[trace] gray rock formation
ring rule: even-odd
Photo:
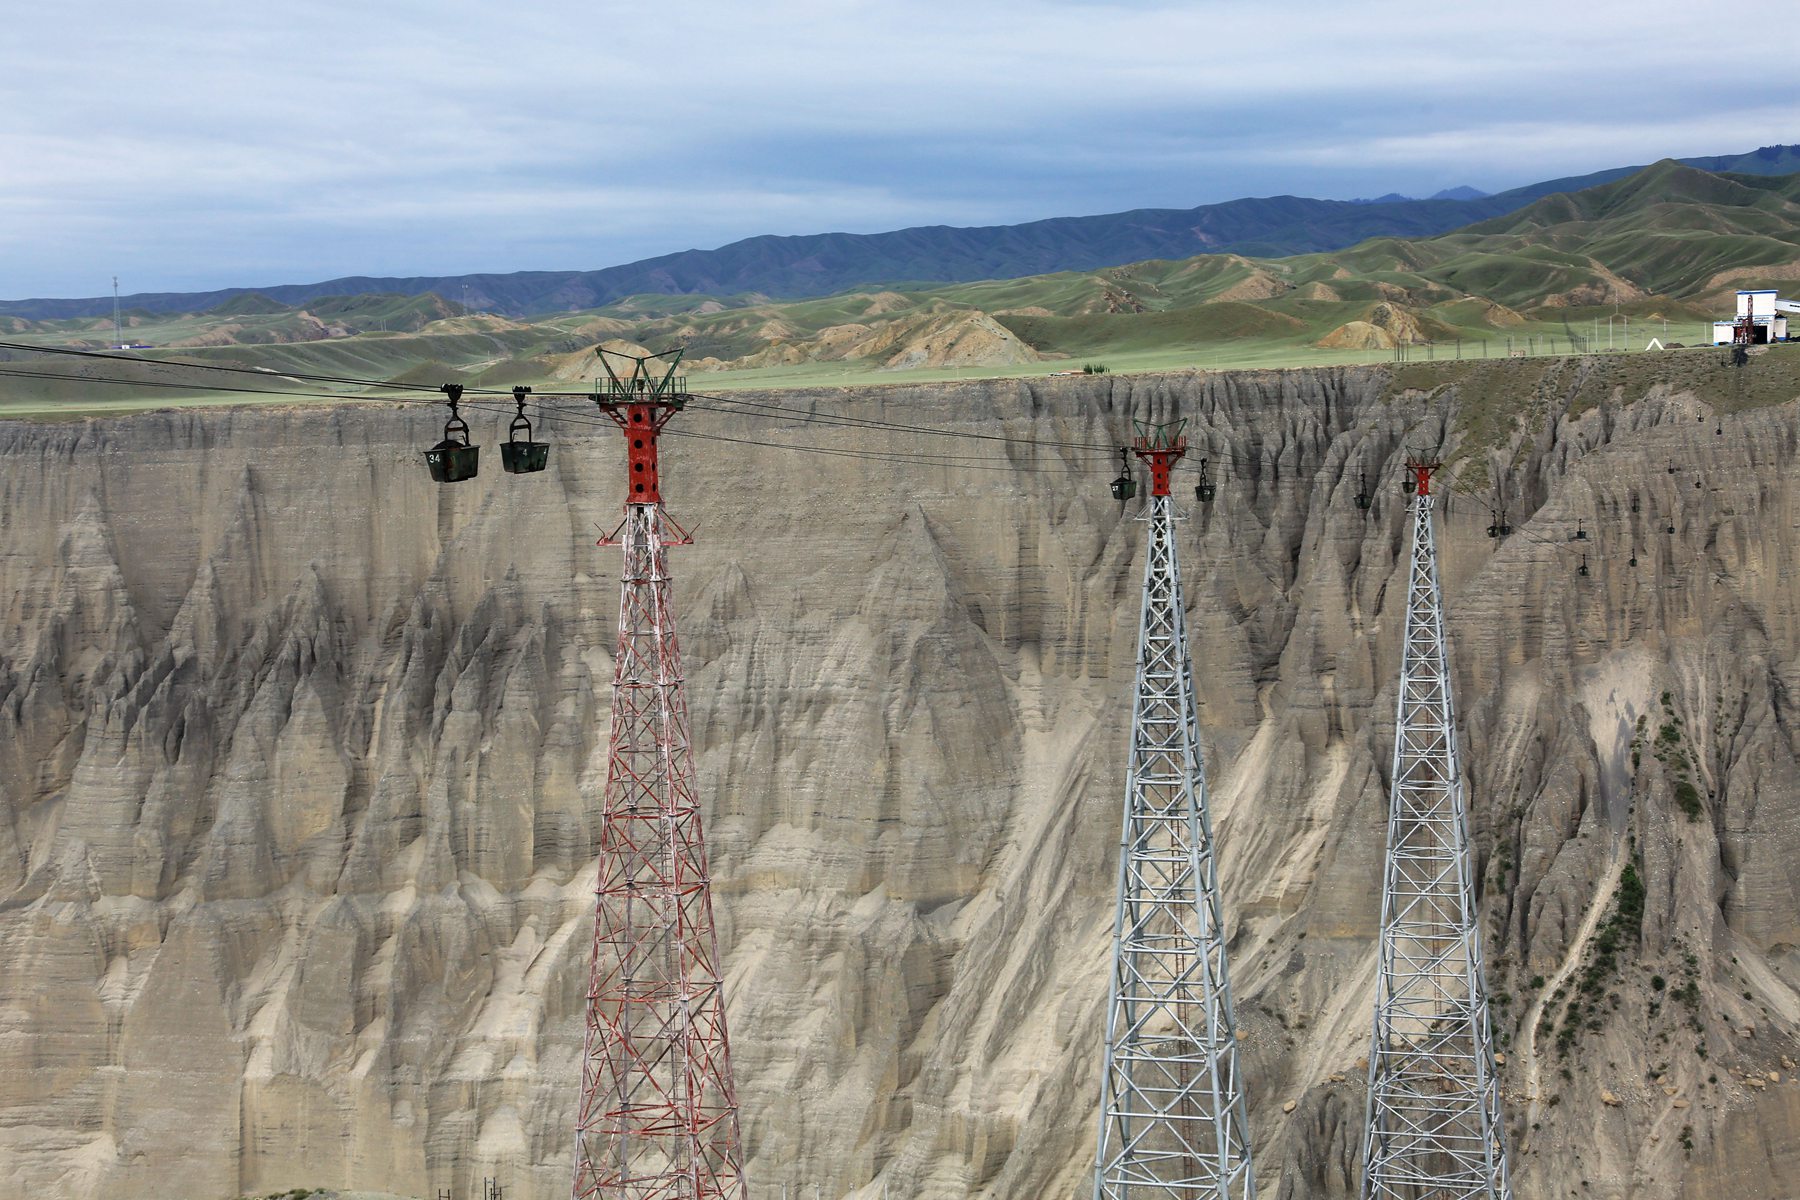
[[[1104,495],[1108,456],[1054,443],[1120,443],[1132,419],[1181,416],[1223,475],[1217,503],[1193,517],[1182,545],[1264,1196],[1345,1197],[1356,1184],[1400,606],[1403,447],[1443,447],[1471,491],[1511,467],[1513,537],[1489,541],[1487,509],[1455,495],[1441,537],[1520,1197],[1793,1196],[1800,1159],[1800,776],[1792,696],[1800,689],[1800,411],[1778,350],[1742,369],[1677,376],[1592,362],[1062,380],[771,394],[760,401],[1014,437],[988,444],[690,412],[676,429],[863,451],[983,456],[984,462],[842,457],[670,438],[667,495],[700,540],[675,558],[754,1195],[938,1197],[1080,1196],[1089,1177],[1142,529]],[[550,472],[437,488],[421,469],[440,411],[372,406],[170,413],[0,431],[0,1184],[47,1197],[207,1200],[302,1185],[468,1198],[492,1174],[519,1200],[567,1194],[616,599],[616,553],[592,545],[620,503],[617,437],[589,423],[557,422]],[[1579,579],[1567,539],[1580,519],[1593,574]],[[1350,503],[1365,470],[1377,497],[1367,515]]]

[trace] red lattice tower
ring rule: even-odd
[[[683,675],[670,596],[667,547],[692,541],[661,509],[657,456],[657,435],[688,399],[675,353],[637,358],[627,379],[612,371],[593,399],[619,426],[628,444],[628,489],[624,520],[601,544],[623,548],[622,588],[608,767],[587,1012],[582,1094],[576,1129],[575,1200],[626,1198],[630,1200],[743,1200],[741,1144],[705,845],[696,790]],[[649,363],[670,359],[661,377],[650,374]]]

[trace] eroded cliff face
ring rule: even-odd
[[[1494,365],[1457,387],[1406,391],[1382,369],[1017,382],[778,395],[771,402],[1020,438],[985,446],[689,413],[678,428],[887,453],[990,454],[983,466],[825,456],[693,440],[666,443],[669,506],[699,537],[674,559],[753,1193],[926,1197],[1079,1196],[1089,1181],[1143,528],[1104,495],[1112,463],[1050,442],[1122,442],[1133,419],[1188,418],[1196,450],[1225,465],[1217,502],[1187,522],[1182,550],[1263,1196],[1343,1197],[1356,1186],[1403,582],[1398,464],[1405,446],[1444,448],[1466,481],[1512,469],[1511,538],[1488,540],[1489,511],[1454,495],[1440,533],[1519,1196],[1790,1196],[1800,1163],[1800,777],[1792,696],[1800,681],[1800,402],[1744,408],[1743,389],[1644,387],[1568,412],[1593,363]],[[568,1188],[615,612],[617,554],[592,544],[619,509],[617,437],[587,424],[557,427],[549,472],[438,488],[421,468],[439,411],[372,407],[155,414],[76,425],[0,426],[0,1181],[44,1196],[206,1200],[305,1184],[467,1197],[490,1174],[524,1200]],[[1527,415],[1497,443],[1475,391]],[[1376,500],[1366,515],[1350,501],[1365,470]]]

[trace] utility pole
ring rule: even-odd
[[[115,328],[115,339],[114,346],[115,350],[124,348],[122,332],[119,285],[118,276],[112,276],[114,299],[113,311]]]
[[[1152,486],[1117,894],[1094,1200],[1250,1200],[1255,1190],[1217,884],[1215,857],[1174,533],[1170,475],[1187,448],[1179,423],[1138,427],[1135,453],[1149,466]]]
[[[622,547],[623,564],[607,782],[604,804],[573,1194],[574,1200],[744,1200],[741,1143],[718,950],[666,548],[693,541],[661,508],[657,436],[689,400],[676,352],[638,357],[599,352],[609,378],[591,398],[618,426],[628,446],[624,519],[600,544]],[[631,364],[625,377],[613,370],[612,358]]]
[[[1440,463],[1408,460],[1414,497],[1406,613],[1396,722],[1364,1154],[1363,1200],[1511,1200],[1474,890],[1467,813],[1456,742],[1452,693],[1434,537],[1431,480]]]

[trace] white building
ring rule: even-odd
[[[1713,322],[1713,345],[1733,344],[1735,327],[1747,318],[1751,323],[1751,340],[1754,345],[1788,340],[1788,315],[1800,315],[1800,303],[1780,298],[1774,289],[1761,290],[1741,290],[1737,292],[1737,315],[1734,320]]]

